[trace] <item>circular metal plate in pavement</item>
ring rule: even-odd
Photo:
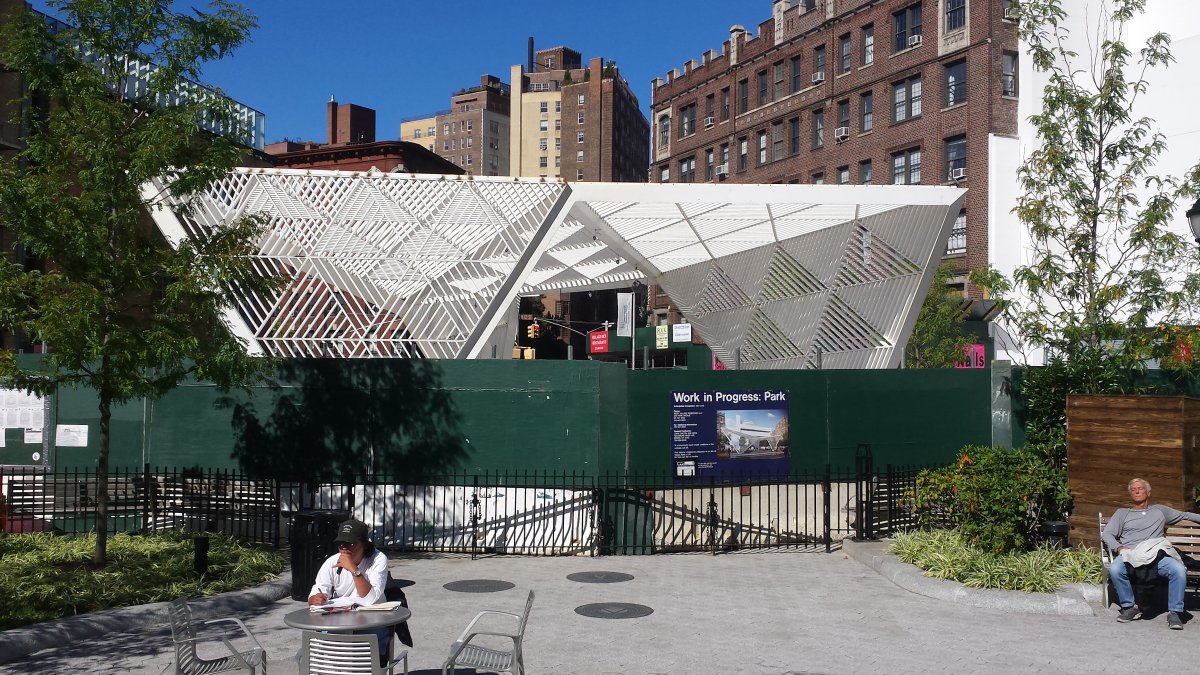
[[[653,609],[644,605],[628,603],[604,602],[583,605],[575,608],[575,612],[585,617],[607,619],[626,619],[643,617],[653,613]]]
[[[471,593],[486,593],[502,591],[513,588],[516,585],[508,581],[484,579],[474,579],[449,582],[443,585],[444,588],[451,591]]]
[[[584,583],[615,583],[633,580],[634,576],[629,574],[617,572],[603,571],[590,571],[568,574],[567,579],[572,581]]]

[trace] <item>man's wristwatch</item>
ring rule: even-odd
[[[352,576],[357,577],[362,577],[364,573],[360,570],[354,570],[356,571],[352,572]]]

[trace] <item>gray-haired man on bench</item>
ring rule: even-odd
[[[1134,603],[1134,596],[1129,569],[1154,565],[1158,576],[1168,579],[1168,628],[1181,631],[1183,624],[1180,615],[1184,610],[1184,598],[1187,581],[1186,568],[1175,549],[1165,537],[1166,526],[1186,519],[1200,524],[1200,514],[1179,511],[1161,504],[1150,505],[1151,486],[1144,479],[1134,478],[1128,482],[1128,490],[1133,504],[1131,508],[1119,508],[1103,528],[1101,539],[1115,557],[1109,568],[1109,575],[1117,594],[1120,610],[1117,620],[1123,623],[1141,618],[1141,611]]]

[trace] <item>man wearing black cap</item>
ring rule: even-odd
[[[327,559],[319,569],[308,600],[310,605],[320,605],[332,602],[338,605],[358,604],[363,605],[377,604],[385,600],[385,590],[389,576],[387,556],[382,552],[377,551],[368,536],[369,527],[361,521],[351,519],[340,524],[335,539],[339,551]],[[390,644],[393,632],[391,627],[377,631],[381,656],[384,660],[390,652]]]

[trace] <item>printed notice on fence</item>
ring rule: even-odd
[[[723,481],[732,481],[747,478],[786,476],[789,470],[788,392],[782,390],[672,391],[672,452],[676,483],[691,483],[713,478]]]
[[[19,390],[0,389],[0,428],[41,428],[44,423],[44,407],[42,398]]]
[[[57,425],[55,434],[56,444],[59,447],[87,447],[88,441],[88,426],[85,424],[81,425]]]

